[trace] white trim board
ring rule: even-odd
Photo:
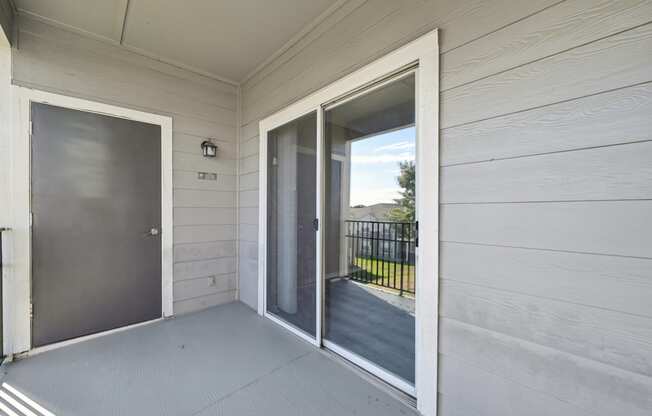
[[[162,317],[173,316],[173,221],[172,176],[172,118],[47,92],[22,87],[12,86],[14,108],[13,127],[13,140],[11,140],[11,177],[13,208],[12,234],[14,250],[11,258],[12,280],[5,282],[4,300],[10,313],[4,316],[5,354],[14,354],[26,352],[31,349],[31,321],[30,317],[31,273],[30,178],[31,174],[30,157],[30,108],[32,102],[44,103],[66,108],[118,117],[157,125],[161,126],[161,199],[162,299]]]
[[[259,128],[260,137],[259,168],[259,230],[258,313],[265,316],[265,302],[267,223],[267,132],[309,113],[317,112],[319,124],[323,118],[324,106],[358,91],[414,65],[416,78],[417,170],[417,215],[419,223],[419,246],[417,250],[416,323],[416,382],[414,388],[418,410],[425,416],[434,416],[437,412],[437,374],[439,231],[439,51],[438,31],[434,30],[354,72],[317,91],[260,121]],[[324,190],[319,188],[317,204],[317,217],[322,225],[323,206],[322,197]],[[317,316],[321,318],[322,302],[319,288],[317,304]],[[322,242],[323,235],[321,226],[317,238],[319,250],[323,247]],[[318,146],[322,145],[322,125],[318,124]],[[318,152],[318,176],[323,166],[322,155]],[[318,263],[318,283],[323,281],[321,267]],[[313,341],[321,346],[321,334],[317,334],[317,339]],[[321,264],[321,257],[318,251],[317,258]]]

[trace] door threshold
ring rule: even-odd
[[[347,350],[344,348],[330,341],[324,339],[323,344],[324,348],[337,355],[344,360],[370,375],[374,378],[389,386],[405,395],[410,396],[413,401],[416,396],[415,386],[360,356]]]
[[[266,311],[263,316],[268,319],[287,330],[294,335],[314,346],[319,346],[319,344],[315,337],[314,337],[308,333],[288,322],[287,322],[278,316]]]
[[[325,346],[319,350],[320,352],[329,358],[343,365],[361,377],[366,381],[381,389],[397,400],[417,410],[417,401],[414,395],[409,394],[384,380],[378,376],[370,372],[327,347]]]
[[[68,346],[87,341],[97,338],[125,331],[159,322],[166,319],[162,317],[155,319],[137,323],[109,330],[83,336],[46,345],[39,347],[37,347],[23,353],[15,354],[13,359],[20,359]]]

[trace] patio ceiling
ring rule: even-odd
[[[142,54],[214,77],[238,82],[242,80],[268,58],[272,56],[331,7],[335,7],[340,0],[202,0],[182,1],[166,0],[62,0],[13,0],[20,13],[118,44]]]

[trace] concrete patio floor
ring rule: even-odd
[[[14,416],[7,409],[21,416],[30,414],[15,404],[20,404],[37,415],[44,415],[44,408],[58,416],[149,415],[254,416],[363,415],[376,416],[417,415],[416,411],[383,388],[328,354],[306,343],[239,303],[234,303],[97,338],[40,354],[5,365],[1,375],[0,414]]]

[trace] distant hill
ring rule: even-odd
[[[393,203],[379,203],[374,205],[353,207],[349,208],[349,214],[348,219],[352,220],[367,221],[387,221],[386,215],[393,209],[398,207],[398,205]]]

